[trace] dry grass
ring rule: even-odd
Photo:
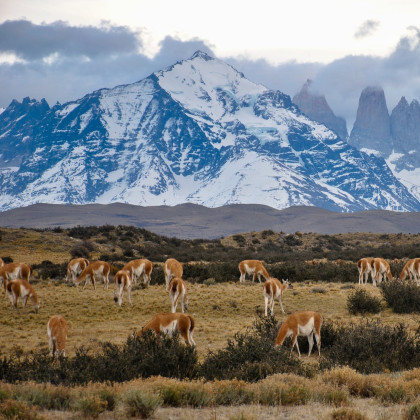
[[[125,295],[122,308],[113,302],[114,286],[106,290],[99,284],[95,292],[90,284],[85,290],[55,281],[41,281],[33,284],[41,303],[40,311],[36,315],[28,302],[27,313],[11,314],[9,301],[3,296],[0,308],[0,323],[2,327],[2,340],[0,346],[0,352],[6,353],[16,346],[28,350],[47,345],[46,325],[51,315],[60,314],[65,317],[69,324],[68,353],[72,356],[76,347],[90,343],[94,340],[123,343],[134,328],[141,328],[151,317],[160,312],[170,311],[170,300],[164,286],[153,285],[145,289],[139,288],[132,293],[133,306],[130,306]],[[207,350],[216,350],[225,346],[226,342],[238,331],[242,331],[253,324],[257,308],[263,311],[264,305],[261,284],[243,284],[231,282],[209,286],[198,284],[187,284],[190,304],[189,311],[196,319],[196,329],[194,335],[200,357],[206,354]],[[308,283],[294,284],[294,289],[286,291],[284,300],[285,316],[295,311],[308,309],[321,312],[325,319],[343,322],[356,321],[362,317],[349,315],[346,306],[347,297],[353,291],[338,284],[328,283],[322,285],[328,293],[312,293],[313,288],[319,286]],[[367,316],[373,319],[379,318],[385,323],[395,325],[401,321],[414,330],[418,329],[420,314],[400,315],[386,309],[377,315]],[[378,288],[368,285],[367,289],[370,293],[380,296]],[[275,313],[282,318],[279,306],[276,302]]]
[[[170,310],[170,301],[164,286],[154,284],[146,289],[137,288],[132,292],[133,306],[130,306],[125,295],[123,306],[119,308],[113,301],[114,285],[106,290],[99,284],[95,292],[90,285],[84,290],[67,285],[62,281],[45,280],[33,283],[41,302],[40,312],[36,315],[29,304],[27,312],[11,315],[9,301],[0,296],[0,354],[6,354],[14,348],[20,348],[26,351],[48,346],[46,326],[51,314],[62,314],[70,324],[67,351],[71,357],[79,346],[100,341],[123,343],[134,328],[139,328],[157,313]],[[420,393],[420,373],[418,369],[404,374],[362,375],[346,368],[320,374],[311,380],[290,375],[276,375],[256,384],[242,384],[251,392],[255,393],[262,389],[270,390],[280,386],[301,385],[311,390],[310,400],[303,405],[291,406],[269,406],[262,404],[207,407],[197,409],[186,407],[177,408],[161,406],[155,411],[154,419],[249,419],[287,418],[292,419],[329,419],[338,406],[327,401],[336,399],[345,408],[361,413],[368,419],[403,419],[409,404],[391,402],[393,389],[402,389],[410,400],[414,401]],[[253,324],[256,310],[264,310],[261,284],[238,284],[238,276],[225,283],[207,286],[202,284],[187,284],[190,303],[189,313],[196,318],[195,338],[200,359],[204,358],[208,350],[216,350],[225,347],[227,341],[238,331],[243,331]],[[363,317],[350,315],[347,309],[347,298],[354,290],[341,283],[306,283],[294,283],[294,289],[286,291],[283,303],[287,314],[281,315],[278,303],[274,306],[277,318],[282,319],[294,311],[307,309],[319,311],[325,319],[345,323],[353,321],[357,322]],[[34,264],[49,260],[59,264],[70,260],[69,250],[81,241],[50,231],[40,232],[16,229],[1,229],[0,256],[11,256],[14,260]],[[177,385],[178,381],[161,378],[151,378],[112,386],[112,391],[119,395],[129,389],[142,389],[156,393],[161,386]],[[420,320],[420,314],[395,314],[388,308],[376,315],[367,315],[368,319],[380,319],[383,323],[393,325],[403,323],[413,331],[417,330]],[[63,419],[75,418],[74,411],[39,410],[40,414],[46,418]],[[223,385],[217,381],[209,384],[183,383],[179,386],[198,387],[209,390],[209,395],[214,395],[214,388]],[[69,392],[92,393],[106,385],[90,385],[86,388],[72,387]],[[126,418],[117,410],[100,414],[101,419]],[[109,251],[110,244],[101,244],[91,259]],[[366,289],[370,294],[381,297],[380,289],[367,284]],[[310,246],[311,235],[304,235],[304,246]],[[251,233],[247,239],[257,236],[263,241],[262,234]],[[363,236],[353,235],[354,241],[363,241]],[[25,388],[25,384],[9,386],[15,389]],[[409,239],[418,242],[418,236],[413,235]],[[316,353],[311,356],[312,361],[317,359]],[[316,289],[322,289],[326,292],[321,293]],[[44,387],[31,384],[30,387]],[[384,235],[383,244],[387,241]]]
[[[267,419],[277,418],[300,419],[329,419],[338,410],[343,412],[363,414],[363,417],[338,417],[336,418],[397,419],[404,419],[410,406],[418,404],[419,384],[420,380],[418,369],[404,374],[392,375],[360,375],[347,368],[340,368],[317,376],[312,379],[304,378],[289,374],[276,374],[256,384],[249,384],[238,381],[220,381],[210,382],[194,381],[186,382],[158,377],[146,379],[139,379],[120,384],[92,384],[87,387],[66,388],[31,383],[18,385],[0,384],[2,395],[14,396],[17,400],[35,402],[41,409],[40,413],[47,418],[56,419],[66,419],[75,418],[75,414],[82,401],[93,403],[102,402],[104,408],[97,418],[104,419],[120,419],[127,418],[124,408],[124,397],[132,391],[153,396],[161,401],[153,416],[156,419]],[[178,400],[179,409],[165,403],[164,390],[181,390],[190,395],[190,403]],[[307,397],[305,401],[293,398],[280,403],[274,403],[280,390],[307,389]],[[218,405],[214,403],[217,395],[233,396],[232,390],[236,390],[236,395],[248,395],[252,404],[241,404],[232,399],[231,405]],[[403,386],[407,393],[404,401],[394,401],[382,398],[388,389],[396,389]],[[362,384],[368,384],[370,394],[370,398],[364,397]],[[110,396],[113,401],[113,407],[109,407],[109,400]],[[327,400],[326,395],[336,396]],[[53,411],[53,406],[61,411]],[[102,411],[106,408],[111,411]],[[207,399],[200,398],[205,395]]]

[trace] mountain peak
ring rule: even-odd
[[[293,97],[293,103],[297,105],[303,113],[312,119],[323,124],[334,132],[342,139],[347,139],[347,129],[345,120],[335,115],[326,101],[325,96],[315,92],[311,87],[312,82],[309,78],[302,88],[300,92]]]
[[[380,86],[368,86],[362,92],[359,99],[359,104],[357,112],[356,120],[349,138],[349,143],[359,149],[367,149],[379,151],[382,156],[388,156],[392,150],[392,144],[390,122],[390,118],[386,102],[384,91]]]
[[[214,60],[214,57],[212,57],[206,53],[200,50],[197,50],[191,57],[190,59],[192,60],[198,58],[200,58],[206,61]]]

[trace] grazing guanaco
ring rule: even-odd
[[[392,275],[389,263],[384,259],[382,258],[374,258],[372,265],[372,270],[373,284],[375,287],[377,283],[377,281],[379,285],[381,283],[383,279],[393,280],[393,275]]]
[[[139,331],[137,331],[137,335],[141,336],[144,331],[151,330],[155,331],[156,335],[162,332],[169,334],[173,334],[177,329],[187,345],[194,345],[196,344],[193,338],[193,333],[195,325],[194,319],[192,316],[180,313],[162,313],[155,316]]]
[[[129,262],[122,268],[130,274],[132,280],[136,285],[137,279],[143,276],[143,281],[145,285],[149,286],[151,279],[151,275],[153,268],[153,263],[147,259],[137,259]]]
[[[253,275],[252,282],[254,282],[257,276],[260,283],[261,283],[261,276],[263,276],[267,281],[270,277],[262,262],[259,260],[244,260],[239,263],[239,270],[241,274],[240,277],[240,282],[245,282],[246,278],[246,274]]]
[[[403,269],[399,277],[399,280],[403,281],[404,280],[408,277],[410,280],[414,280],[418,283],[420,280],[420,258],[415,258],[411,259],[405,264]]]
[[[178,300],[182,301],[181,302],[181,310],[184,314],[184,310],[188,310],[188,297],[186,293],[186,283],[180,278],[176,277],[171,280],[169,287],[169,294],[171,302],[171,307],[172,313],[175,313],[178,305]]]
[[[40,307],[37,295],[35,291],[28,281],[23,279],[13,279],[7,284],[6,291],[11,303],[11,311],[13,312],[14,307],[18,312],[18,308],[17,304],[19,299],[21,299],[24,309],[26,313],[26,306],[28,298],[31,298],[34,306],[35,312],[37,313]]]
[[[181,278],[182,278],[183,272],[183,264],[173,258],[172,258],[165,260],[164,267],[164,271],[166,286],[167,290],[169,290],[169,284],[174,277]]]
[[[49,338],[49,342],[50,350],[52,356],[58,358],[61,356],[65,356],[65,352],[67,336],[68,332],[68,326],[66,320],[60,315],[54,315],[49,319],[47,326],[47,333]]]
[[[109,282],[109,275],[111,267],[109,263],[102,261],[94,261],[89,264],[82,272],[77,279],[75,284],[78,285],[82,282],[85,281],[84,289],[90,281],[96,291],[95,282],[97,278],[102,278],[104,282],[104,288],[108,288]]]
[[[281,282],[276,278],[269,278],[263,285],[263,293],[265,304],[265,316],[267,316],[268,311],[268,307],[270,304],[271,315],[274,315],[274,307],[275,299],[279,299],[278,300],[283,314],[284,310],[282,302],[283,294],[288,288],[293,289],[293,285],[286,279]]]
[[[372,266],[374,258],[361,258],[357,263],[358,270],[359,274],[359,284],[366,284],[370,273],[373,281],[372,268]]]
[[[120,305],[121,307],[123,299],[123,293],[126,289],[128,298],[130,305],[132,305],[131,294],[132,283],[131,276],[126,270],[123,269],[118,271],[115,275],[114,279],[116,286],[116,290],[114,296],[114,301]]]
[[[30,276],[32,273],[32,268],[28,264],[22,263],[9,263],[3,265],[0,269],[0,281],[3,281],[4,290],[6,291],[7,282],[13,279],[23,279],[29,282]]]
[[[293,347],[296,346],[299,357],[301,356],[297,340],[297,336],[305,336],[308,338],[309,348],[308,356],[310,356],[313,346],[314,341],[313,337],[315,336],[319,354],[320,356],[321,344],[321,335],[322,317],[319,313],[311,311],[301,311],[291,314],[281,325],[275,342],[275,346],[281,346],[283,343],[286,337],[292,336],[291,348],[291,352],[293,351]]]
[[[88,259],[84,258],[74,258],[69,262],[67,267],[66,282],[67,282],[71,279],[74,284],[75,280],[80,274],[89,264],[89,263]]]

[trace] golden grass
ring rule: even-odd
[[[160,406],[152,417],[156,419],[269,419],[275,418],[306,419],[329,419],[336,410],[344,410],[349,413],[362,413],[366,419],[403,419],[411,405],[418,404],[418,369],[403,374],[385,375],[358,375],[357,381],[371,383],[371,398],[366,398],[351,388],[355,381],[354,371],[344,368],[340,368],[318,375],[312,379],[304,378],[290,374],[276,374],[257,383],[251,384],[235,380],[207,382],[201,381],[183,381],[158,377],[135,380],[119,384],[91,384],[86,387],[77,386],[72,388],[32,383],[14,385],[8,384],[0,384],[2,394],[23,401],[37,401],[42,410],[41,414],[48,418],[73,418],[81,399],[88,401],[98,401],[98,397],[105,394],[113,397],[115,404],[112,412],[106,412],[98,418],[126,419],[123,404],[124,396],[132,390],[161,398]],[[307,397],[304,401],[294,398],[283,403],[273,404],[280,392],[294,389],[306,389]],[[396,389],[403,386],[406,391],[406,398],[401,402],[382,399],[387,389]],[[165,391],[172,391],[172,396],[181,408],[165,407],[164,399]],[[251,405],[235,405],[235,396],[248,394]],[[218,406],[213,403],[217,400],[217,395],[226,396],[233,404],[226,406]],[[61,402],[61,411],[45,411],[46,406],[51,406],[51,399]],[[192,398],[189,405],[181,394],[188,394]],[[325,395],[339,396],[339,398],[325,399]],[[200,408],[192,408],[193,402],[200,403]],[[340,377],[339,385],[333,378]]]
[[[7,354],[14,346],[27,350],[49,345],[45,327],[50,317],[56,313],[65,317],[69,325],[69,333],[67,349],[69,355],[74,355],[75,348],[98,340],[116,343],[123,343],[132,331],[143,326],[157,313],[170,311],[170,299],[163,285],[153,285],[145,289],[137,289],[132,292],[133,306],[129,305],[126,295],[124,295],[122,308],[113,302],[114,285],[110,285],[109,289],[104,289],[103,284],[98,284],[95,292],[90,284],[84,289],[53,281],[41,281],[33,284],[42,305],[39,312],[35,314],[29,300],[26,314],[21,308],[19,313],[11,314],[9,300],[3,296],[0,308],[0,322],[2,333],[0,352]],[[190,307],[188,313],[194,316],[196,323],[194,335],[200,358],[204,356],[208,350],[216,350],[225,346],[228,339],[233,337],[235,333],[253,325],[257,308],[265,310],[261,284],[230,282],[208,286],[201,284],[187,284]],[[297,310],[318,310],[326,320],[342,322],[359,321],[361,316],[350,316],[346,307],[347,296],[354,291],[333,283],[316,284],[307,283],[294,283],[294,289],[286,291],[283,303],[287,314],[282,315],[277,302],[275,306],[275,314],[280,319]],[[379,314],[367,316],[373,319],[381,319],[384,323],[393,325],[402,322],[414,331],[419,327],[420,314],[395,314],[390,309],[386,309]],[[368,292],[380,297],[380,291],[372,286],[366,285]],[[320,288],[325,289],[326,293],[313,293]]]

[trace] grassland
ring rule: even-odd
[[[144,289],[138,288],[132,294],[132,307],[124,295],[122,308],[115,304],[113,299],[114,287],[105,290],[102,285],[98,285],[96,292],[90,285],[85,289],[66,285],[63,281],[47,280],[37,282],[33,285],[41,302],[40,312],[35,314],[29,303],[27,313],[11,314],[9,301],[4,298],[0,311],[0,320],[2,327],[2,341],[0,345],[0,352],[4,354],[17,347],[26,351],[48,345],[46,330],[46,325],[51,315],[60,314],[65,317],[69,324],[68,353],[72,356],[75,348],[96,340],[123,343],[131,332],[142,327],[151,317],[160,312],[170,311],[170,299],[163,285],[153,285]],[[202,284],[188,284],[188,293],[190,304],[189,311],[196,319],[195,339],[199,355],[203,356],[208,349],[215,350],[223,347],[230,338],[238,331],[243,331],[253,324],[257,310],[264,310],[264,305],[261,284],[241,284],[233,281],[209,286]],[[280,320],[290,313],[299,310],[313,310],[321,312],[325,319],[340,322],[357,321],[362,316],[352,316],[348,313],[346,305],[347,298],[352,291],[348,286],[336,283],[312,284],[308,283],[295,283],[293,290],[286,291],[284,299],[285,315],[281,315],[280,308],[276,303],[275,312]],[[368,316],[392,325],[403,322],[415,331],[420,322],[420,315],[416,314],[405,315],[393,313],[390,309],[386,309],[379,314]],[[371,294],[380,296],[378,289],[368,284],[367,289]]]
[[[64,278],[40,278],[36,272],[32,282],[41,302],[40,312],[36,315],[29,303],[26,313],[11,314],[9,301],[3,296],[0,308],[0,355],[6,355],[18,349],[29,351],[48,347],[46,324],[52,314],[62,314],[69,323],[67,353],[71,357],[79,346],[107,341],[121,345],[133,330],[142,326],[156,313],[170,310],[170,299],[163,285],[163,273],[157,269],[165,259],[152,260],[157,265],[149,288],[135,286],[132,294],[133,306],[129,304],[125,294],[122,308],[113,301],[114,288],[112,284],[106,290],[100,283],[95,291],[90,285],[84,290],[65,283]],[[410,406],[420,407],[420,370],[410,373],[363,375],[345,371],[320,374],[310,380],[290,375],[276,375],[256,384],[241,384],[253,395],[261,388],[271,390],[283,383],[289,387],[298,384],[310,390],[310,397],[295,404],[267,404],[254,397],[252,404],[188,406],[177,408],[160,405],[153,415],[160,419],[266,419],[282,417],[293,419],[317,419],[332,418],[341,407],[348,413],[336,418],[398,419],[419,417],[407,417]],[[261,284],[238,284],[239,273],[228,275],[223,283],[187,282],[190,306],[188,312],[196,318],[195,339],[200,360],[204,358],[209,350],[215,351],[224,347],[229,339],[237,332],[252,326],[257,312],[264,310]],[[279,253],[279,258],[284,260],[294,252],[304,265],[304,259],[332,257],[328,253],[345,258],[351,265],[356,263],[349,258],[362,244],[372,249],[386,249],[391,254],[394,246],[396,257],[401,258],[402,249],[412,250],[419,241],[418,235],[371,235],[368,240],[360,235],[338,235],[335,241],[325,235],[297,235],[286,249],[273,231],[224,238],[219,244],[232,259],[232,249],[239,250],[238,259],[247,253],[262,257],[270,244],[282,244],[283,254]],[[357,273],[353,283],[329,282],[315,282],[309,278],[301,282],[293,282],[293,289],[286,291],[283,303],[287,314],[281,314],[279,304],[275,306],[276,317],[280,320],[294,311],[307,309],[321,312],[324,319],[342,323],[357,322],[363,317],[350,315],[346,306],[348,296],[357,286]],[[71,257],[71,249],[80,244],[81,239],[69,236],[66,231],[39,231],[23,229],[1,229],[0,256],[35,265],[47,260],[57,264],[66,263]],[[160,378],[152,378],[116,385],[102,385],[122,400],[127,390],[138,389],[157,394],[160,386],[185,387],[189,386],[207,390],[210,395],[215,395],[218,383],[188,383]],[[137,258],[142,250],[164,247],[167,253],[170,243],[174,244],[172,257],[188,248],[192,254],[206,250],[211,254],[216,252],[214,243],[178,242],[160,238],[158,242],[140,240],[130,257]],[[89,256],[94,260],[107,253],[120,256],[113,264],[121,263],[128,238],[98,236],[87,238],[95,244],[95,251]],[[396,314],[384,306],[380,314],[366,316],[390,325],[404,324],[414,333],[420,326],[420,314]],[[75,414],[87,417],[96,417],[91,413],[75,406],[57,411],[40,408],[37,413],[48,418],[75,418]],[[99,385],[67,390],[75,401],[81,400],[80,394],[96,395]],[[111,411],[98,411],[97,415],[102,419],[125,418],[127,414],[118,407]],[[25,387],[38,390],[39,384],[8,385],[12,393],[18,394]],[[402,399],[387,396],[391,389],[407,388]],[[376,383],[370,396],[354,389],[365,387],[367,383]],[[381,298],[380,290],[369,284],[365,288],[371,294]],[[315,363],[318,356],[312,355],[310,359],[303,357],[304,363]],[[337,395],[329,400],[326,394]]]

